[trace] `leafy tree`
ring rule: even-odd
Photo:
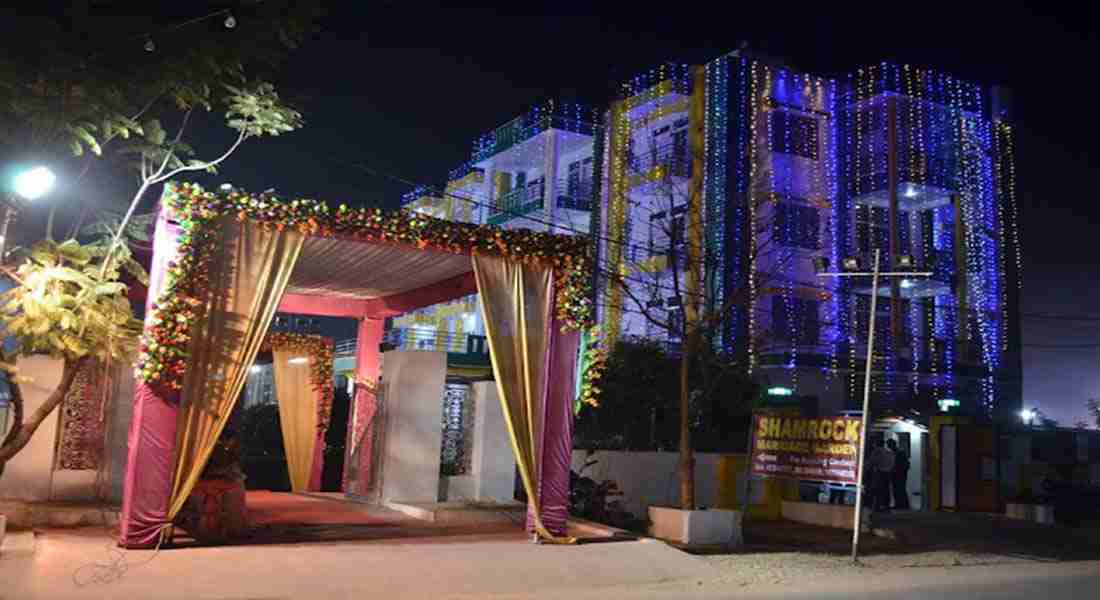
[[[5,352],[0,367],[8,376],[14,419],[12,428],[0,444],[0,476],[7,461],[24,448],[40,425],[66,397],[77,374],[92,361],[126,358],[141,330],[141,322],[134,318],[126,292],[127,286],[120,282],[120,266],[145,284],[147,279],[143,268],[132,260],[126,245],[116,249],[113,260],[107,260],[108,245],[82,245],[72,239],[59,244],[51,241],[40,242],[31,249],[25,262],[15,270],[5,269],[16,285],[0,296],[0,318],[6,333],[17,341],[15,352]],[[45,402],[29,415],[24,415],[24,402],[16,362],[18,357],[45,354],[64,361],[61,381]]]
[[[662,344],[643,338],[630,342],[619,342],[608,356],[608,363],[602,379],[599,409],[585,405],[579,413],[576,428],[577,447],[588,449],[675,450],[679,440],[679,358],[670,354]],[[691,399],[688,415],[694,447],[704,451],[723,452],[742,451],[747,437],[734,434],[747,426],[751,395],[756,393],[756,386],[738,371],[723,364],[710,365],[699,359],[690,375],[691,388],[698,391]]]
[[[40,424],[65,397],[77,373],[93,359],[122,358],[140,331],[140,323],[134,319],[120,277],[124,269],[144,282],[147,278],[132,260],[123,238],[141,241],[151,217],[133,217],[149,188],[185,172],[213,171],[247,140],[290,132],[303,125],[300,113],[286,104],[266,79],[312,27],[318,13],[315,4],[270,0],[260,3],[242,3],[231,8],[234,27],[227,26],[228,9],[196,15],[132,16],[106,2],[76,2],[62,15],[22,14],[17,29],[2,32],[9,46],[0,56],[0,159],[4,164],[31,159],[48,163],[66,184],[53,200],[44,241],[33,246],[28,260],[16,270],[3,269],[17,285],[3,296],[0,321],[20,346],[1,366],[12,378],[14,426],[0,445],[0,467],[26,445]],[[44,405],[26,416],[14,364],[20,356],[45,353],[63,360],[63,379]],[[198,113],[221,113],[224,125],[237,133],[233,143],[212,157],[201,158],[184,138]],[[54,213],[61,204],[82,209],[69,232],[111,237],[86,246],[74,241],[52,242]],[[104,171],[94,187],[84,181],[96,167]]]

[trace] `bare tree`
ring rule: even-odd
[[[649,236],[647,244],[639,244],[628,235],[607,241],[622,260],[617,265],[607,261],[598,268],[607,285],[620,291],[617,302],[607,293],[604,308],[639,316],[650,336],[662,336],[679,346],[680,459],[679,464],[681,509],[695,509],[694,460],[691,427],[692,405],[709,399],[727,377],[747,375],[749,364],[722,348],[722,332],[737,311],[752,311],[770,282],[779,275],[794,253],[778,245],[767,205],[775,200],[773,194],[752,192],[746,197],[732,197],[727,200],[749,210],[752,243],[745,249],[745,264],[750,265],[745,283],[729,290],[723,284],[721,243],[708,243],[706,232],[726,226],[703,211],[702,192],[703,151],[701,98],[693,104],[688,126],[696,131],[673,130],[668,142],[647,135],[649,145],[641,154],[628,150],[626,161],[629,177],[640,184],[636,193],[625,192],[632,217],[648,220]],[[768,336],[768,331],[752,331],[758,342]],[[693,369],[703,377],[692,378]]]

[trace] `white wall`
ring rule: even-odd
[[[55,445],[59,423],[59,414],[56,410],[41,425],[26,447],[7,463],[3,475],[0,479],[0,498],[34,501],[50,500],[52,471]],[[21,376],[30,377],[33,381],[21,385],[25,404],[24,411],[28,414],[40,407],[60,382],[62,373],[62,362],[45,356],[34,356],[18,361]]]
[[[440,460],[442,435],[441,421],[446,368],[446,352],[390,351],[383,354],[383,375],[386,427],[382,452],[382,501],[387,502],[436,502],[439,494]]]
[[[38,429],[27,446],[7,464],[4,474],[0,479],[0,498],[30,501],[88,501],[99,498],[113,504],[121,503],[123,473],[126,468],[128,432],[131,420],[134,383],[133,369],[126,361],[115,362],[110,374],[111,384],[103,427],[105,437],[102,462],[99,472],[92,470],[53,470],[60,423],[60,408],[47,418]],[[20,374],[32,378],[33,382],[22,384],[26,413],[32,412],[42,405],[61,380],[62,362],[41,355],[19,360]]]
[[[626,510],[643,519],[650,505],[671,506],[679,504],[678,452],[667,452],[597,451],[587,459],[599,461],[582,474],[598,482],[608,479],[614,480],[624,495],[618,498]],[[721,454],[695,453],[695,466],[696,503],[700,506],[714,507],[718,502],[718,460]],[[586,450],[573,450],[572,469],[577,471],[586,463]]]

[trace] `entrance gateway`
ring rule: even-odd
[[[479,292],[495,380],[516,463],[529,501],[527,528],[546,540],[563,541],[566,525],[574,397],[580,332],[592,322],[589,243],[582,238],[445,221],[402,211],[334,207],[311,199],[285,200],[269,195],[251,195],[237,191],[211,192],[187,183],[166,185],[156,226],[144,331],[141,344],[120,524],[120,545],[133,548],[155,546],[167,531],[195,485],[230,414],[276,312],[359,319],[353,414],[366,415],[376,408],[384,318]],[[348,478],[369,491],[374,449],[370,417],[358,419],[349,433],[353,455],[346,468]]]

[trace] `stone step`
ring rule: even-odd
[[[386,502],[385,507],[402,513],[411,517],[443,526],[481,524],[523,524],[525,517],[526,506],[518,503],[472,503],[456,502],[434,503]]]

